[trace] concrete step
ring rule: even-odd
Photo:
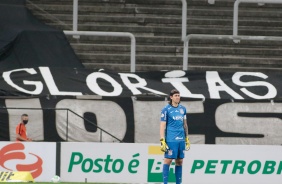
[[[134,25],[145,26],[161,25],[172,26],[176,26],[178,27],[182,25],[182,19],[179,17],[176,18],[172,17],[157,17],[159,16],[151,17],[143,17],[117,16],[107,15],[103,16],[83,15],[78,16],[78,24],[89,24],[93,23],[103,25],[107,24],[116,25],[123,24],[128,25],[129,23]],[[224,25],[233,26],[233,19],[225,19],[217,17],[218,18],[206,17],[195,17],[191,18],[187,18],[187,23],[188,27],[194,25]],[[261,26],[270,28],[271,27],[282,27],[282,20],[276,20],[264,18],[256,19],[250,18],[246,18],[239,21],[239,26]],[[58,20],[62,21],[66,24],[72,24],[73,18],[71,15],[63,14],[65,15],[59,14],[54,14],[51,18],[48,14],[36,13],[35,15],[41,20],[47,23],[59,22]]]
[[[282,60],[279,58],[262,57],[256,56],[246,56],[224,55],[225,56],[219,55],[205,55],[189,54],[189,64],[196,64],[194,63],[213,66],[228,65],[232,65],[236,64],[244,66],[254,66],[252,65],[261,66],[282,67]],[[93,62],[98,63],[107,63],[112,64],[114,63],[129,64],[130,60],[129,54],[99,54],[91,53],[93,54],[78,53],[78,56],[82,63],[89,63]],[[163,65],[182,65],[183,61],[182,56],[150,55],[136,55],[136,63],[141,64],[145,64],[158,65],[162,64]]]
[[[153,26],[144,26],[130,25],[126,26],[122,25],[93,25],[87,24],[89,25],[78,25],[78,30],[83,31],[88,31],[121,32],[129,32],[135,34],[144,34],[158,36],[180,36],[182,31],[181,27],[167,27],[159,25]],[[189,26],[187,29],[187,34],[204,34],[225,35],[233,35],[233,30],[232,26],[205,25],[196,25],[194,26]],[[238,35],[243,35],[264,36],[282,36],[282,27],[270,28],[259,26],[240,26],[238,29]],[[72,24],[59,25],[55,23],[48,23],[48,25],[56,27],[62,30],[68,30],[72,29]]]
[[[76,50],[74,51],[80,52],[91,53],[95,52],[95,53],[99,52],[100,53],[108,53],[106,52],[115,53],[130,53],[130,45],[112,44],[114,45],[104,44],[79,44],[75,43],[77,44],[71,44],[72,48]],[[148,54],[152,53],[165,55],[174,54],[172,55],[181,54],[182,56],[182,47],[174,46],[159,46],[137,45],[136,48],[136,53],[150,53]]]
[[[193,55],[197,54],[200,55],[230,55],[245,56],[245,57],[249,56],[254,57],[262,56],[266,56],[269,58],[273,58],[282,57],[282,48],[248,48],[240,47],[236,48],[232,47],[224,47],[216,46],[212,47],[208,46],[189,46],[189,54]],[[115,44],[111,45],[107,44],[71,44],[72,48],[78,53],[91,54],[89,53],[102,54],[110,53],[113,54],[119,54],[130,53],[130,46],[128,45]],[[144,54],[165,56],[168,55],[182,56],[183,52],[183,46],[158,46],[138,45],[136,48],[136,54]]]
[[[93,5],[79,5],[78,10],[79,15],[94,15],[100,13],[108,14],[109,13],[113,13],[117,14],[122,13],[130,14],[134,15],[139,14],[167,15],[177,15],[182,16],[182,6],[176,7],[163,7],[155,6],[157,7],[147,6],[149,7],[141,6],[126,6],[122,4],[113,5],[113,6],[108,5],[106,6],[102,4],[95,4]],[[187,15],[191,15],[214,16],[220,16],[224,15],[227,17],[233,17],[233,7],[221,7],[201,6],[203,7],[195,6],[187,6]],[[267,9],[263,8],[247,8],[241,7],[239,13],[239,17],[265,17],[274,18],[281,15],[282,13],[279,8],[271,8]],[[52,4],[36,4],[36,7],[32,4],[27,4],[27,7],[31,9],[37,9],[39,8],[50,13],[69,14],[73,12],[73,6],[66,4],[62,5]]]
[[[175,37],[159,36],[137,35],[135,36],[137,45],[159,45],[170,46],[183,45],[183,42],[182,42],[180,37]],[[126,44],[130,45],[130,38],[122,37],[104,37],[92,36],[94,37],[88,36],[81,36],[80,39],[75,39],[71,37],[73,36],[67,36],[68,39],[73,43],[95,43],[114,44]]]
[[[101,16],[101,15],[97,16],[89,15],[79,15],[78,18],[78,23],[80,24],[95,23],[99,23],[103,24],[107,23],[116,24],[120,24],[135,23],[135,24],[144,26],[150,24],[174,24],[181,25],[182,21],[180,17],[174,18],[176,17],[160,17],[156,16],[152,17],[153,16],[143,17],[128,16],[124,15],[125,16],[119,15],[105,15]],[[66,14],[54,14],[50,17],[49,14],[42,14],[41,12],[37,12],[33,14],[40,19],[46,21],[46,22],[55,21],[58,19],[65,22],[66,23],[72,23],[73,19],[72,15]]]
[[[217,40],[191,39],[189,46],[190,48],[197,47],[199,48],[204,47],[210,47],[211,49],[215,48],[220,47],[228,49],[256,49],[267,49],[271,50],[272,49],[276,50],[282,48],[282,41],[248,41],[242,40],[240,43],[236,44],[231,40]],[[144,47],[156,46],[160,47],[165,46],[170,46],[178,48],[182,48],[183,44],[179,37],[151,36],[137,36],[136,39],[137,47],[146,46]],[[81,36],[80,39],[75,39],[70,36],[67,36],[71,43],[76,44],[80,44],[91,45],[94,43],[98,43],[110,46],[113,45],[120,45],[122,44],[129,47],[130,45],[130,39],[121,37],[93,37]]]
[[[79,4],[80,3],[84,4],[83,3],[87,4],[96,3],[100,4],[103,3],[120,3],[124,4],[125,2],[125,0],[79,0]],[[58,4],[58,5],[62,4],[62,1],[58,0],[27,0],[27,1],[38,4],[40,3],[47,4]],[[73,0],[63,0],[64,3],[67,3],[72,4],[73,2]]]
[[[128,4],[148,6],[162,6],[166,5],[169,6],[176,5],[180,6],[182,5],[181,1],[177,0],[153,0],[155,1],[149,0],[141,0],[143,1],[137,0],[88,0],[79,0],[79,4],[87,5],[96,4]],[[215,0],[215,4],[214,5],[210,4],[208,4],[207,0],[187,0],[188,7],[192,5],[197,6],[207,6],[207,5],[212,7],[216,6],[217,7],[229,7],[234,5],[234,0]],[[55,0],[27,0],[30,2],[37,4],[61,4],[61,1]],[[266,4],[263,6],[258,6],[258,5],[254,3],[250,4],[246,3],[241,3],[241,5],[239,6],[246,7],[259,7],[257,8],[264,7],[276,7],[280,5],[274,4]],[[64,4],[72,4],[74,0],[64,0]]]
[[[194,65],[189,65],[189,71],[205,71],[212,70],[222,72],[230,72],[239,71],[243,72],[244,71],[248,72],[252,71],[257,72],[270,72],[280,74],[282,70],[281,68],[274,68],[251,66],[250,67],[233,65],[234,66],[214,66]],[[102,68],[110,70],[115,71],[127,72],[130,71],[130,66],[126,64],[111,64],[111,68],[109,68],[109,65],[105,63],[87,63],[85,64],[86,68],[93,69]],[[154,66],[156,65],[137,64],[136,67],[136,71],[148,71],[173,70],[182,70],[182,66],[176,65],[162,65]]]
[[[220,54],[221,55],[230,55],[247,56],[251,56],[255,57],[262,56],[266,56],[269,58],[274,58],[281,57],[282,59],[282,49],[280,48],[272,49],[274,48],[236,48],[228,47],[230,48],[222,47],[218,47],[220,46],[215,47],[211,47],[205,46],[207,47],[190,47],[189,49],[189,53],[193,54],[204,55],[208,54],[211,55],[211,54],[216,55]],[[184,50],[181,48],[179,48],[180,53],[182,51]]]
[[[189,63],[193,64],[194,63],[199,63],[207,65],[214,65],[218,66],[225,65],[231,65],[229,66],[236,64],[244,66],[257,66],[282,67],[282,60],[279,58],[272,57],[266,56],[265,57],[259,56],[239,55],[204,55],[190,54],[189,57]]]
[[[153,35],[181,35],[181,27],[174,27],[154,26],[143,26],[131,25],[127,26],[121,25],[110,25],[112,24],[106,25],[92,25],[88,24],[86,25],[78,25],[78,30],[81,31],[95,31],[114,32],[125,32],[145,34],[149,35],[153,33]],[[49,23],[49,25],[59,27],[63,30],[68,30],[68,29],[73,26],[71,24],[59,25],[53,23]]]
[[[122,5],[108,6],[104,6],[101,5],[97,6],[79,6],[78,10],[78,14],[81,15],[85,14],[92,15],[96,13],[112,13],[119,14],[117,13],[135,14],[135,8],[129,7],[125,7]],[[37,8],[29,4],[27,4],[27,7],[30,9],[37,9],[39,8],[51,14],[57,14],[55,13],[66,14],[72,14],[73,10],[73,6],[64,4],[65,5],[56,5],[50,4],[52,5],[40,4],[36,4]]]
[[[111,5],[118,4],[133,5],[153,6],[180,6],[182,5],[181,1],[177,0],[164,0],[144,1],[136,0],[138,1],[126,0],[85,0],[79,0],[79,5],[87,5],[100,4]],[[60,1],[54,0],[28,0],[31,2],[35,4],[55,4],[60,5],[61,3]],[[70,6],[73,2],[73,0],[64,0],[64,4],[69,4]]]
[[[109,64],[105,63],[84,63],[85,67],[89,69],[94,69],[101,68],[114,71],[127,72],[131,71],[130,70],[130,65],[126,64],[111,64],[109,67]],[[159,66],[154,65],[138,64],[136,66],[136,71],[152,71],[169,70],[182,70],[182,66],[178,65],[157,65]]]
[[[256,65],[248,66],[235,64],[231,65],[222,65],[218,66],[212,65],[214,66],[198,64],[189,64],[188,66],[188,70],[191,71],[213,71],[211,70],[222,72],[230,72],[241,71],[241,72],[245,71],[250,72],[250,71],[257,72],[270,72],[274,74],[276,73],[279,74],[282,72],[282,68],[280,67],[256,66],[258,65]],[[94,69],[101,68],[114,71],[127,72],[131,71],[130,70],[130,65],[128,64],[110,64],[110,65],[106,63],[84,63],[85,67],[89,69]],[[136,64],[136,71],[150,71],[171,70],[182,70],[182,65],[164,65],[158,64],[160,65],[140,64]]]
[[[182,61],[183,43],[180,38],[181,36],[181,22],[182,7],[181,0],[93,0],[79,0],[79,25],[78,30],[93,31],[105,31],[132,32],[136,37],[136,41],[137,45],[136,50],[137,56],[136,58],[137,70],[142,71],[166,69],[182,69]],[[263,71],[267,70],[274,71],[281,71],[282,65],[280,50],[281,52],[282,42],[266,41],[241,41],[240,44],[234,44],[232,40],[190,40],[189,51],[189,70],[205,70],[209,68],[220,71],[236,70],[245,71],[245,69]],[[78,56],[85,66],[89,68],[103,67],[117,71],[129,70],[130,54],[130,38],[106,37],[87,37],[83,36],[79,39],[75,39],[70,36],[67,36]],[[232,35],[233,26],[233,8],[234,0],[216,0],[215,5],[209,5],[206,0],[188,0],[187,25],[187,34],[223,34]],[[239,10],[239,35],[268,36],[282,36],[281,5],[272,5],[258,6],[257,4],[241,3]],[[72,30],[72,0],[65,0],[62,6],[61,1],[50,0],[31,0],[39,6],[42,10],[38,10],[33,4],[27,6],[42,20],[53,26],[63,29]]]
[[[233,40],[229,40],[211,39],[206,40],[204,39],[191,39],[190,42],[190,46],[204,46],[217,47],[217,46],[233,48],[243,48],[241,47],[248,48],[270,48],[268,49],[275,48],[273,49],[282,47],[282,42],[280,41],[276,41],[258,40],[241,40],[240,43],[234,43]]]
[[[93,53],[89,54],[90,53],[77,53],[78,56],[80,60],[84,63],[92,62],[101,63],[105,62],[112,63],[121,63],[126,64],[130,62],[130,55],[128,54],[102,54],[96,53],[98,54]],[[160,56],[162,55],[149,55],[145,54],[147,55],[137,55],[136,58],[136,64],[137,62],[140,64],[150,64],[154,63],[153,65],[163,64],[165,63],[169,65],[170,64],[181,64],[182,61],[183,63],[182,55],[178,56],[174,56],[166,55],[162,57]]]
[[[265,27],[266,26],[270,28],[271,30],[270,26],[277,26],[275,27],[281,26],[281,21],[274,21],[276,20],[268,21],[264,21],[264,23],[257,21],[252,21],[252,19],[251,18],[249,22],[245,19],[242,19],[244,20],[239,22],[239,31],[241,30],[243,31],[239,34],[246,34],[246,35],[250,34],[248,30],[245,31],[246,28],[242,27],[242,26],[246,25],[246,27],[257,25]],[[190,21],[193,21],[190,23],[188,19],[188,28],[188,30],[191,25],[189,25],[189,23],[194,25],[198,25],[194,23],[197,22],[199,23],[199,25],[204,26],[208,24],[207,26],[215,26],[214,22],[218,20],[210,21],[213,19],[203,20],[199,20],[195,19],[195,20],[191,18]],[[209,17],[212,12],[216,13],[217,16],[221,15],[219,10],[213,11],[207,11],[207,9],[195,9],[192,8],[193,11],[187,11],[194,14],[199,13],[199,10],[203,11],[204,10],[204,12],[200,12],[202,16],[205,12],[209,12]],[[160,10],[163,12],[160,14],[166,13],[166,16],[168,12],[164,11],[165,10],[169,10],[172,8],[142,8],[149,11],[153,11],[155,14],[159,11],[156,10]],[[218,25],[219,24],[228,25],[232,27],[232,19],[229,18],[229,20],[218,21]],[[165,21],[163,22],[160,21],[158,22],[160,26],[165,26],[162,24],[166,24],[166,26],[176,26],[176,24],[172,25],[169,25],[174,23],[176,22],[165,22],[166,19],[165,19],[161,19]],[[113,9],[112,13],[115,12],[119,12],[120,14],[120,7],[107,7],[105,12],[109,12],[110,9]],[[157,23],[144,22],[140,22],[140,18],[139,21],[135,25],[154,25]],[[253,13],[261,15],[263,11],[259,11],[259,12],[256,11],[252,12],[250,10],[246,11],[248,17],[252,13]],[[69,29],[71,26],[66,23],[66,24],[61,27],[64,29]],[[263,35],[273,35],[273,33],[274,32],[265,31]],[[81,24],[92,24],[90,23],[93,22],[89,20],[85,22],[81,22]],[[122,24],[122,23],[126,24],[126,22],[114,22],[110,24],[116,25],[114,24]],[[82,6],[82,9],[87,11],[88,12],[89,7],[86,7]],[[180,23],[180,18],[179,18],[174,19],[179,21],[178,22],[177,26],[181,26]],[[259,27],[252,27],[253,30],[257,30],[262,29]],[[93,7],[96,11],[96,9],[100,10],[104,8],[99,7]],[[273,17],[280,17],[280,15],[275,12],[275,16]],[[68,9],[72,10],[71,6],[67,6],[67,10]],[[48,11],[48,7],[52,7],[51,5],[46,7]],[[97,24],[97,21],[92,21],[96,24]],[[127,15],[128,15],[128,11],[125,11]],[[206,34],[205,32],[201,32],[202,34]],[[140,14],[140,11],[136,12]],[[254,16],[257,18],[258,16],[259,15]],[[126,20],[124,17],[122,20]],[[278,22],[280,23],[278,26],[277,23]],[[54,24],[50,23],[50,26]],[[221,11],[224,12],[229,12],[227,11]],[[84,28],[83,30],[87,29],[88,28]],[[170,18],[166,18],[169,20],[170,20]],[[58,25],[54,25],[55,26],[60,26]],[[190,31],[193,33],[193,30]],[[61,6],[57,6],[55,7],[59,7]],[[107,23],[106,21],[105,26]],[[161,34],[158,35],[162,35],[162,32]],[[88,17],[90,17],[89,14]],[[205,29],[207,29],[206,26]],[[97,30],[100,31],[100,29]],[[253,31],[250,32],[253,33]]]
[[[126,6],[137,7],[135,6],[150,7],[182,7],[182,2],[178,0],[153,0],[155,1],[147,0],[142,0],[144,1],[136,0],[90,0],[92,1],[86,0],[79,0],[79,5],[86,5],[90,6],[97,5],[103,5],[103,4],[108,6],[111,5],[121,4]],[[51,0],[27,0],[30,2],[34,4],[42,4],[57,5],[61,5],[61,1]],[[197,1],[192,1],[188,0],[188,6],[194,5],[199,6],[212,6],[208,4],[206,0],[204,1],[201,0]],[[73,0],[64,0],[64,4],[67,5],[71,5],[73,4]],[[231,6],[234,5],[230,3],[227,5]],[[225,3],[221,3],[221,5],[227,4]]]
[[[207,0],[186,0],[188,7],[192,5],[197,6],[204,6],[219,7],[223,6],[224,7],[228,7],[232,6],[233,7],[235,0],[215,0],[215,4],[209,4]],[[130,4],[149,5],[164,5],[162,4],[176,5],[174,4],[182,5],[181,1],[175,0],[153,0],[155,1],[149,0],[141,0],[143,1],[137,0],[125,0],[125,3]],[[255,7],[277,7],[276,4],[266,4],[263,6],[259,6],[255,3],[251,4],[252,3],[241,3],[240,6]]]

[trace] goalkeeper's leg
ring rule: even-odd
[[[175,158],[175,172],[176,184],[181,184],[182,182],[182,168],[183,160],[184,156],[185,144],[184,142],[180,142],[179,145],[178,153],[177,158],[176,160]]]
[[[163,180],[164,184],[167,184],[169,180],[169,168],[172,162],[172,160],[177,158],[178,147],[178,143],[172,142],[167,142],[167,144],[169,148],[170,149],[166,152],[165,153],[164,155],[165,159],[164,157],[163,172]]]
[[[163,182],[164,184],[168,184],[169,178],[169,172],[170,166],[172,162],[173,159],[168,158],[164,158],[163,171]]]
[[[169,170],[170,166],[169,164],[163,164],[163,183],[166,184],[168,183],[169,174]]]
[[[177,161],[178,159],[176,160],[175,171],[176,184],[181,184],[182,182],[182,165],[183,164],[179,165],[179,161]]]

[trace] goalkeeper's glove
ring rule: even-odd
[[[185,148],[187,152],[190,148],[190,143],[188,135],[185,140],[186,148]]]
[[[160,149],[161,147],[161,151],[166,152],[169,148],[166,143],[164,138],[161,138],[160,141],[161,145]]]

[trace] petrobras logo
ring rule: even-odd
[[[183,116],[173,116],[174,121],[175,120],[179,120],[183,121]]]
[[[253,175],[257,174],[268,175],[274,174],[272,175],[281,175],[282,173],[282,161],[266,160],[267,161],[257,160],[253,160],[249,161],[243,160],[235,160],[229,159],[231,160],[194,160],[192,166],[191,170],[191,174],[196,174],[199,172],[206,174],[248,174]]]
[[[153,146],[153,145],[148,147],[148,167],[147,182],[163,183],[161,182],[163,182],[162,173],[162,172],[164,153],[162,152],[161,151],[159,146]],[[169,175],[169,182],[174,182],[175,184],[175,171],[174,169],[175,163],[174,160],[171,164]]]
[[[33,178],[36,178],[41,175],[42,171],[42,167],[43,161],[41,157],[36,154],[32,153],[25,154],[24,149],[25,151],[25,145],[20,142],[15,142],[17,143],[12,143],[5,146],[1,148],[0,153],[0,166],[5,169],[9,171],[13,171],[13,167],[12,169],[10,163],[9,166],[5,166],[7,165],[6,163],[8,162],[13,163],[12,161],[19,160],[25,160],[29,157],[34,157],[30,159],[34,160],[34,162],[30,163],[26,163],[24,164],[20,162],[14,162],[14,167],[17,171],[30,171]]]

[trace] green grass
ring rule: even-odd
[[[122,184],[120,183],[94,183],[86,182],[88,183],[82,182],[60,182],[60,184]],[[49,184],[53,182],[35,182],[33,183],[40,184]],[[10,184],[18,184],[25,183],[26,184],[26,182],[7,182]]]

